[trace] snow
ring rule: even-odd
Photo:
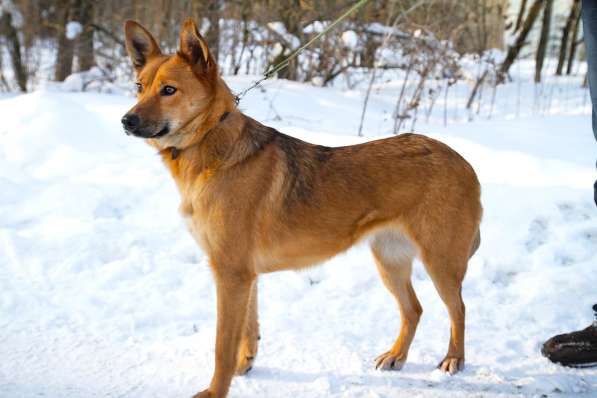
[[[282,53],[285,49],[283,45],[282,45],[278,42],[276,42],[273,47],[271,53],[272,58],[275,58],[282,54]]]
[[[83,27],[82,26],[79,22],[75,21],[70,21],[65,25],[67,39],[72,40],[73,40],[83,31]]]
[[[278,35],[289,45],[293,48],[299,47],[301,43],[299,41],[297,37],[287,31],[285,25],[281,22],[267,22],[267,26],[270,30]]]
[[[43,90],[51,91],[72,92],[92,91],[113,94],[123,94],[127,92],[126,90],[120,87],[115,83],[111,81],[110,74],[96,66],[95,66],[88,70],[80,72],[73,73],[66,78],[63,82],[47,81],[42,82],[41,86]]]
[[[303,32],[307,34],[315,34],[323,32],[327,27],[330,23],[327,21],[315,21],[303,28]]]
[[[283,272],[261,276],[259,288],[261,336],[259,356],[250,375],[234,379],[229,397],[486,397],[597,396],[597,369],[569,369],[550,363],[539,354],[541,343],[553,335],[587,326],[591,320],[590,306],[597,301],[597,212],[591,196],[597,145],[591,133],[589,107],[583,101],[584,92],[566,87],[577,82],[561,80],[561,96],[555,87],[549,110],[536,101],[518,109],[511,93],[522,89],[522,97],[534,97],[532,85],[512,83],[500,89],[491,121],[482,116],[468,124],[465,117],[453,117],[447,128],[441,122],[442,105],[416,129],[453,146],[475,166],[482,184],[484,212],[481,248],[471,260],[462,291],[467,308],[467,366],[464,372],[450,377],[434,369],[446,350],[449,333],[447,313],[421,263],[415,262],[413,281],[424,311],[407,363],[401,372],[375,372],[372,359],[392,345],[400,325],[398,308],[380,281],[367,246],[358,246],[319,267],[301,272]],[[189,396],[206,386],[212,376],[215,330],[215,291],[206,261],[185,228],[177,212],[178,196],[174,183],[151,147],[122,133],[119,120],[135,99],[119,95],[42,90],[24,95],[0,97],[0,282],[0,397],[138,397]],[[356,136],[363,94],[360,89],[344,91],[275,80],[245,96],[240,107],[248,114],[288,134],[323,145],[348,145],[387,135],[393,125],[389,117],[400,82],[383,82],[373,92],[362,138]],[[241,91],[255,76],[227,78],[234,91]],[[466,101],[465,91],[455,91],[450,103]]]
[[[346,47],[350,49],[354,49],[357,47],[358,41],[358,35],[352,30],[348,30],[344,32],[343,31],[341,38],[343,43]]]
[[[369,24],[367,29],[372,32],[385,35],[389,34],[400,33],[399,30],[382,24],[377,22],[372,22],[374,23]]]
[[[16,29],[20,29],[23,25],[23,17],[21,13],[12,0],[0,0],[0,18],[6,13],[10,14],[11,18],[11,25]]]

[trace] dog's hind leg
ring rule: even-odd
[[[378,270],[384,284],[396,299],[400,309],[401,323],[400,333],[391,349],[376,358],[376,368],[384,370],[400,370],[406,361],[409,348],[415,334],[418,323],[422,313],[422,309],[411,283],[412,261],[415,255],[415,249],[407,237],[397,231],[390,230],[377,233],[372,239],[371,246]]]
[[[427,252],[422,248],[421,258],[426,269],[432,280],[440,297],[446,306],[449,314],[451,326],[450,331],[450,338],[448,351],[444,359],[439,363],[438,368],[448,373],[453,374],[464,368],[465,348],[464,336],[465,330],[465,307],[461,293],[462,283],[466,270],[469,252],[463,249],[460,255],[453,249],[442,254],[436,251]]]
[[[260,338],[259,332],[258,315],[257,279],[253,284],[247,310],[247,317],[245,322],[243,334],[238,353],[236,374],[243,375],[247,373],[251,370],[258,351],[258,341]]]

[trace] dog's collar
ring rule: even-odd
[[[175,147],[171,147],[170,149],[171,155],[171,159],[174,160],[179,156],[180,152],[180,150],[179,149]]]
[[[181,149],[173,146],[169,147],[170,151],[171,158],[172,160],[176,160],[182,151],[183,150],[187,148],[185,148]],[[207,134],[216,127],[227,118],[230,114],[230,112],[226,111],[221,116],[217,125],[213,127],[205,133]]]

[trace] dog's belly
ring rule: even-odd
[[[411,241],[404,232],[399,220],[380,221],[368,216],[366,219],[368,226],[357,230],[340,234],[329,231],[322,234],[304,234],[292,235],[273,240],[265,247],[260,248],[259,252],[261,253],[255,262],[256,271],[260,274],[282,270],[299,269],[317,265],[349,249],[353,246],[364,241],[374,242],[387,257],[406,257],[411,258],[417,255],[417,250]]]
[[[278,239],[269,244],[265,247],[260,248],[259,252],[255,261],[255,268],[257,273],[266,273],[284,270],[307,268],[308,267],[315,266],[325,261],[350,248],[356,241],[354,238],[346,236],[344,237],[331,235],[323,238],[320,236],[293,236],[286,239]]]
[[[282,257],[262,256],[256,261],[255,270],[258,274],[287,270],[295,270],[315,266],[335,256],[339,252],[328,253],[327,255],[314,255],[310,252],[309,255],[304,255],[292,257],[280,258]]]

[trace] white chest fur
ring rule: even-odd
[[[191,204],[183,201],[179,207],[179,211],[184,222],[187,228],[195,240],[202,250],[206,251],[207,245],[206,232],[202,226],[198,221],[194,214],[193,208]]]

